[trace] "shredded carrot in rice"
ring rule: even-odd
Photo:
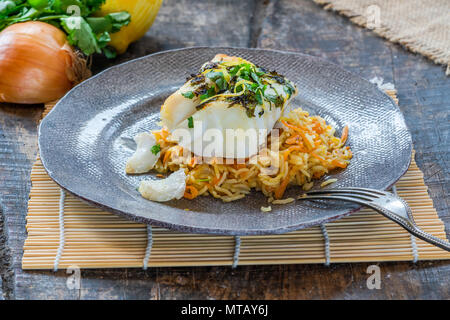
[[[335,159],[331,161],[332,164],[337,167],[342,168],[346,168],[348,164],[339,160]]]
[[[297,150],[302,152],[306,152],[305,148],[302,146],[298,145],[296,146],[292,146],[285,150],[284,156],[284,160],[287,160],[290,153],[293,151]]]
[[[211,184],[209,185],[213,186],[217,185],[219,181],[220,181],[223,176],[222,174],[222,176],[218,177],[220,178],[214,177]]]
[[[317,119],[314,119],[313,122],[314,122],[313,129],[317,134],[320,134],[324,132],[324,131],[320,123]]]
[[[322,165],[326,166],[328,165],[327,161],[313,152],[309,153],[315,158],[319,160],[322,164]]]
[[[279,121],[285,126],[280,132],[277,142],[280,152],[259,154],[255,163],[246,158],[246,163],[237,163],[227,164],[214,158],[202,163],[192,154],[186,159],[180,159],[180,146],[169,140],[169,132],[163,129],[152,132],[161,147],[161,156],[154,168],[162,174],[184,168],[187,174],[185,198],[192,199],[204,194],[208,194],[227,202],[241,199],[253,189],[259,190],[270,199],[280,202],[290,185],[299,185],[305,190],[311,188],[313,179],[318,179],[336,169],[347,167],[352,156],[350,148],[344,145],[348,138],[348,126],[344,127],[340,138],[335,136],[335,130],[319,116],[311,116],[306,112],[299,108],[292,111]],[[269,135],[267,150],[270,150],[272,139]],[[274,171],[266,171],[269,166],[275,167]]]
[[[167,141],[167,137],[169,136],[169,132],[164,128],[163,129],[156,131],[153,132],[153,135],[154,133],[156,139],[159,140]]]
[[[285,191],[289,182],[291,177],[288,172],[285,178],[284,178],[279,186],[275,191],[274,195],[275,199],[280,199],[282,198]]]
[[[312,150],[314,147],[311,143],[310,139],[306,136],[306,132],[309,131],[304,127],[299,127],[291,124],[286,121],[287,120],[282,119],[281,121],[284,125],[293,130],[298,132],[302,138],[304,142],[309,150]]]
[[[197,189],[193,186],[190,185],[186,186],[186,190],[184,194],[184,197],[191,200],[197,197],[199,193]]]
[[[165,152],[163,160],[163,164],[165,165],[169,159],[170,157],[171,151],[169,150]]]
[[[300,141],[300,135],[297,134],[297,135],[291,137],[287,139],[286,139],[285,143],[288,144],[298,144]]]
[[[341,138],[341,143],[343,146],[346,142],[348,137],[348,126],[346,125],[343,130]]]
[[[190,166],[193,167],[195,166],[197,162],[197,158],[194,156],[191,157]]]

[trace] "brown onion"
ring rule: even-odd
[[[65,33],[59,29],[47,23],[35,21],[30,21],[9,26],[0,33],[0,102],[22,103],[28,104],[49,102],[60,98],[76,84],[90,76],[90,72],[86,65],[86,61],[68,43]]]

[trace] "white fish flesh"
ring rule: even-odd
[[[209,157],[234,158],[247,158],[257,153],[258,149],[283,113],[285,108],[297,93],[295,85],[285,78],[273,71],[268,71],[241,58],[222,55],[217,55],[213,60],[202,67],[199,73],[195,75],[165,101],[161,109],[161,116],[162,124],[170,131],[181,146],[200,156]]]
[[[125,170],[127,174],[132,174],[145,173],[149,171],[153,168],[160,156],[160,152],[153,153],[154,147],[156,144],[156,140],[153,134],[147,132],[143,132],[138,134],[134,137],[137,147],[133,155],[128,159]]]
[[[160,202],[165,202],[174,199],[179,199],[183,197],[185,191],[186,185],[186,175],[183,168],[173,173],[168,177],[164,179],[154,180],[142,180],[138,189],[138,190],[143,197],[149,200]]]

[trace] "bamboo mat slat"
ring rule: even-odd
[[[72,195],[66,194],[64,210],[64,234],[65,240],[58,266],[60,269],[75,266],[82,268],[110,268],[143,267],[148,243],[147,225],[132,222],[84,203]],[[414,261],[414,256],[411,236],[399,226],[370,209],[363,209],[347,217],[325,225],[330,242],[329,255],[331,263],[397,261]],[[60,228],[59,213],[60,189],[47,175],[38,156],[31,173],[32,188],[30,194],[26,227],[28,235],[24,245],[22,264],[23,269],[53,269],[60,242]],[[148,262],[148,267],[193,266],[232,266],[235,252],[235,238],[231,236],[191,234],[177,232],[158,227],[152,227],[153,244]],[[293,264],[326,263],[324,236],[320,226],[279,235],[242,236],[238,265]],[[418,225],[426,231],[445,240],[446,236],[444,225],[438,216],[423,180],[423,175],[412,157],[412,162],[408,171],[396,184],[398,194],[408,202]],[[418,260],[431,260],[450,259],[450,253],[435,247],[419,239],[413,238],[416,244]],[[55,103],[46,104],[43,117],[50,111]],[[397,101],[395,91],[391,89],[388,93]]]

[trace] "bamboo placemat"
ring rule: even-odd
[[[300,230],[280,235],[248,236],[239,237],[180,233],[161,228],[138,224],[91,206],[64,192],[48,177],[38,156],[31,173],[32,187],[28,206],[27,225],[28,236],[25,242],[22,269],[51,269],[72,267],[87,268],[180,266],[216,266],[272,264],[292,264],[358,262],[404,261],[450,259],[450,253],[435,247],[413,237],[396,224],[369,209],[364,209],[340,220],[318,227]],[[396,185],[396,192],[407,201],[411,207],[417,224],[426,231],[446,240],[444,227],[435,210],[423,179],[423,175],[413,159],[410,168]],[[44,116],[55,105],[47,104]],[[389,94],[395,99],[395,90],[390,90]]]

